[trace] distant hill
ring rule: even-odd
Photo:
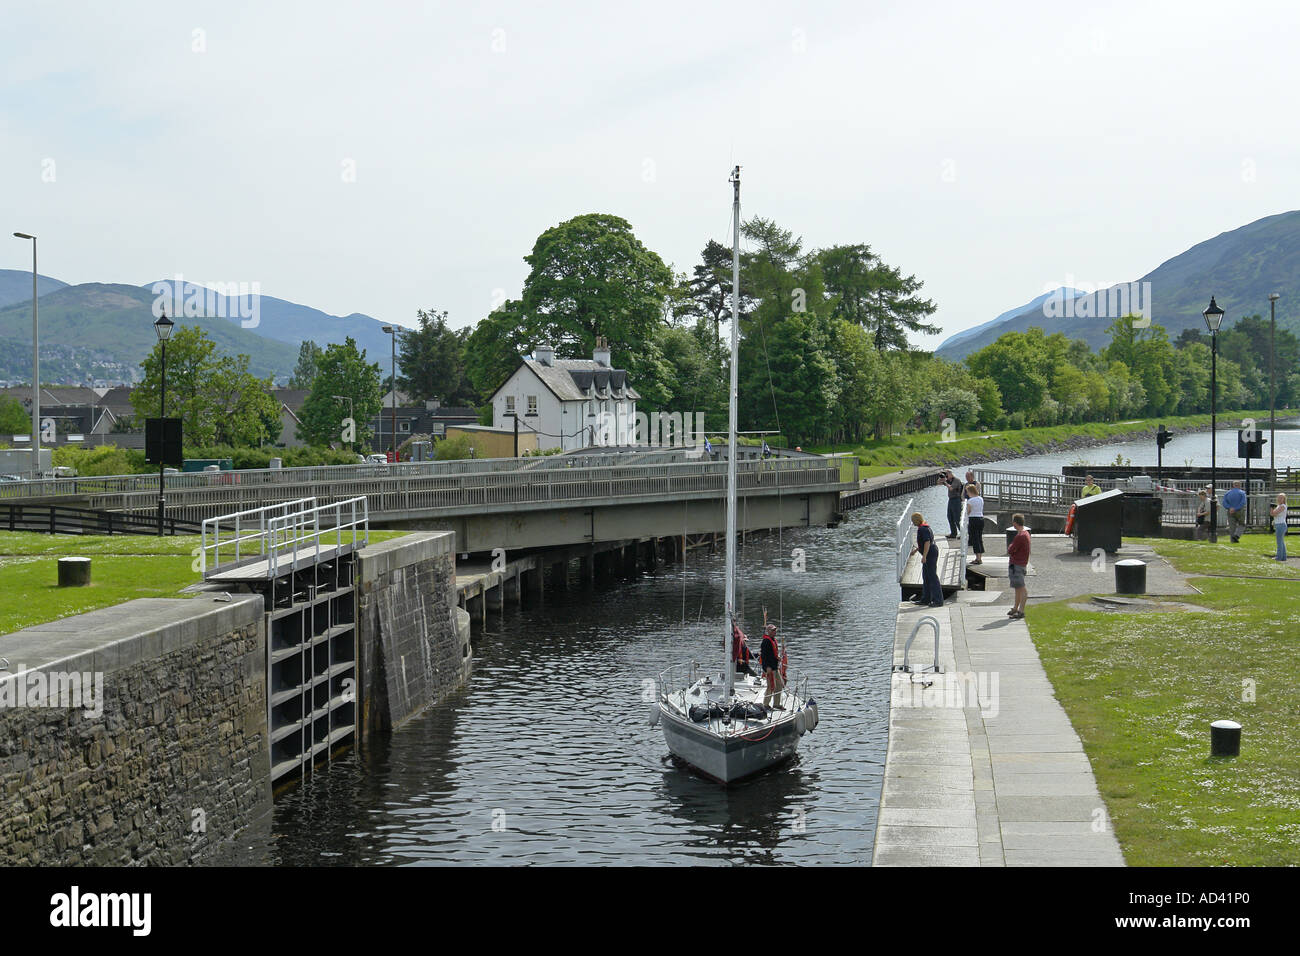
[[[328,343],[341,343],[350,335],[357,343],[358,348],[365,349],[369,360],[378,361],[386,367],[391,347],[388,335],[381,330],[385,323],[357,312],[341,318],[316,309],[263,294],[258,295],[258,325],[248,330],[265,337],[297,346],[309,339],[323,346]],[[204,290],[205,303],[213,307],[206,313],[223,316],[236,325],[249,320],[242,317],[251,311],[251,295],[242,299],[235,296],[228,297]],[[178,283],[173,280],[162,280],[141,287],[151,293],[155,286],[171,286],[174,295],[180,294],[182,301],[194,295],[199,286],[191,283]]]
[[[1204,329],[1202,314],[1213,294],[1226,313],[1225,326],[1251,314],[1269,315],[1268,293],[1280,293],[1277,311],[1278,326],[1300,335],[1300,210],[1267,217],[1201,242],[1167,261],[1135,281],[1150,284],[1151,321],[1164,327],[1172,340],[1187,328]],[[1105,331],[1115,316],[1108,313],[1109,289],[1073,300],[1075,316],[1045,316],[1042,297],[1009,317],[1004,316],[950,337],[935,352],[954,362],[996,340],[1001,334],[1037,326],[1049,334],[1059,331],[1072,338],[1082,338],[1095,350],[1110,341]],[[1091,317],[1078,317],[1084,298],[1090,299]]]
[[[1039,310],[1044,302],[1056,292],[1047,292],[1029,302],[1003,313],[994,319],[953,335],[940,344],[935,351],[951,361],[957,361],[973,349],[964,348],[965,343],[972,341],[983,331],[994,327],[1023,313]],[[1062,296],[1071,298],[1082,293],[1072,289],[1061,289]]]
[[[32,275],[30,271],[0,269],[0,309],[16,303],[25,302],[30,303],[32,288]],[[38,283],[37,288],[38,296],[43,298],[47,293],[66,287],[67,283],[38,273]]]
[[[148,289],[127,285],[89,283],[62,288],[39,297],[41,380],[66,384],[132,383],[140,378],[142,361],[157,341],[153,326],[153,296]],[[249,354],[251,371],[260,376],[273,375],[278,381],[288,377],[297,361],[297,346],[264,337],[222,318],[180,318],[178,324],[204,327],[222,352]],[[31,318],[29,289],[28,301],[0,309],[0,381],[31,381]]]
[[[260,376],[270,375],[284,383],[293,372],[300,343],[308,338],[323,346],[353,337],[369,359],[387,369],[391,344],[382,322],[359,313],[338,317],[310,307],[262,294],[255,299],[223,296],[195,284],[165,280],[143,286],[103,283],[70,284],[41,275],[38,282],[42,380],[64,384],[128,384],[139,380],[141,362],[156,340],[153,331],[155,287],[172,305],[168,313],[181,324],[205,327],[223,352],[249,354],[251,369]],[[31,272],[0,270],[0,382],[29,381],[31,374]]]

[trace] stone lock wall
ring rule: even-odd
[[[469,676],[471,661],[469,616],[456,606],[454,533],[423,531],[367,547],[357,555],[359,668],[362,698],[361,737],[393,728],[459,688]]]
[[[270,811],[263,603],[261,597],[237,595],[226,603],[206,594],[192,599],[144,599],[0,636],[0,654],[11,666],[0,671],[0,864],[78,865],[177,864],[202,862],[242,828]],[[58,701],[59,687],[76,706],[46,706]],[[83,686],[74,694],[73,673]],[[92,690],[98,681],[103,698]]]

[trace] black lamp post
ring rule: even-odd
[[[1213,295],[1210,305],[1202,314],[1212,337],[1212,443],[1211,486],[1210,509],[1210,542],[1217,542],[1217,361],[1217,334],[1223,321],[1224,311],[1217,306]]]
[[[1275,446],[1275,370],[1274,366],[1275,344],[1275,303],[1280,297],[1278,293],[1273,293],[1268,296],[1270,303],[1270,470],[1276,483],[1275,458],[1274,450]]]
[[[175,325],[163,312],[155,322],[154,326],[161,348],[160,416],[161,423],[165,423],[166,355],[166,344]],[[165,471],[166,463],[161,459],[167,456],[160,456],[159,490],[157,511],[159,536],[164,535],[165,505]],[[160,447],[165,448],[165,442],[160,441]],[[162,425],[165,434],[165,424]]]

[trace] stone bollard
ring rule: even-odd
[[[1229,720],[1217,720],[1211,723],[1211,756],[1234,757],[1239,755],[1242,726],[1237,722]]]
[[[58,559],[58,587],[76,587],[89,586],[91,582],[91,559],[86,557],[66,557]]]

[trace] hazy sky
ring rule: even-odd
[[[1288,3],[945,3],[464,3],[221,3],[5,4],[0,55],[0,267],[30,268],[29,244],[8,237],[16,229],[40,236],[41,272],[66,280],[142,283],[180,273],[192,281],[260,282],[262,292],[344,315],[355,311],[410,325],[417,307],[448,309],[454,326],[478,321],[501,295],[517,297],[527,268],[522,260],[540,231],[577,214],[606,211],[628,219],[641,240],[679,271],[689,270],[708,237],[727,241],[730,165],[742,163],[744,216],[768,216],[803,237],[806,247],[863,241],[924,282],[946,335],[985,320],[1056,285],[1132,280],[1201,239],[1294,206],[1300,142],[1295,113],[1300,70],[1285,43],[1296,35],[1300,8]]]

